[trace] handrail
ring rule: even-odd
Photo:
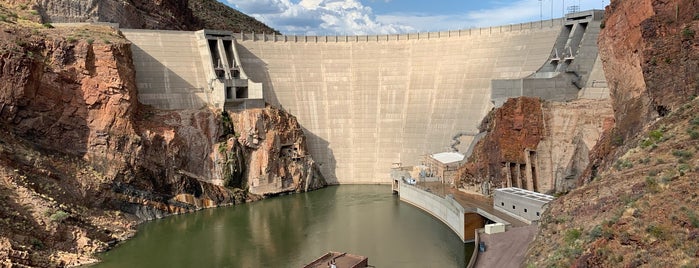
[[[343,42],[347,43],[352,42],[375,42],[386,41],[409,40],[424,40],[440,38],[446,38],[477,35],[486,35],[529,30],[547,28],[551,28],[564,25],[565,20],[561,18],[507,25],[444,31],[434,32],[422,32],[402,34],[368,35],[335,35],[317,36],[295,35],[283,35],[259,33],[246,33],[244,32],[234,33],[234,37],[240,41],[281,42],[330,43],[328,42],[338,43]]]
[[[480,236],[479,235],[479,230],[482,230],[480,229],[475,229],[474,248],[472,255],[468,264],[466,267],[468,268],[472,268],[474,267],[478,257],[479,249]]]

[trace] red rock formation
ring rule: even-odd
[[[246,161],[244,179],[251,193],[265,195],[276,194],[284,192],[298,192],[311,190],[323,187],[326,183],[306,149],[305,136],[295,117],[275,107],[269,106],[264,109],[248,109],[231,115],[237,139],[235,144],[242,144]]]
[[[488,182],[494,187],[521,186],[524,179],[526,186],[526,172],[525,167],[529,160],[529,155],[525,150],[535,150],[542,138],[543,122],[543,116],[540,99],[531,97],[510,98],[502,107],[495,110],[487,119],[487,129],[488,133],[476,146],[473,154],[467,164],[460,168],[458,177],[467,185],[473,185]]]
[[[610,100],[590,100],[582,99],[569,102],[541,102],[535,98],[522,97],[510,100],[491,114],[486,121],[488,133],[476,146],[468,163],[460,168],[461,187],[467,190],[489,195],[491,187],[506,187],[513,186],[550,193],[567,191],[575,186],[576,179],[585,169],[588,164],[589,152],[595,145],[604,131],[612,128],[613,114]]]
[[[0,243],[10,242],[10,247],[0,247],[0,256],[10,256],[10,262],[28,265],[73,265],[91,260],[90,254],[132,234],[132,224],[138,221],[215,206],[245,202],[259,198],[247,194],[245,185],[232,185],[226,182],[235,175],[227,172],[233,163],[256,179],[264,176],[272,186],[258,193],[265,194],[314,189],[324,185],[306,151],[304,135],[294,117],[273,108],[242,112],[233,116],[241,129],[237,148],[225,144],[234,132],[227,132],[219,112],[206,109],[195,111],[160,111],[138,104],[129,43],[110,27],[91,27],[46,29],[38,25],[20,26],[13,21],[9,23],[0,22],[0,191],[4,205],[0,210]],[[254,141],[252,133],[259,136],[258,145]]]
[[[632,139],[648,124],[660,116],[664,116],[675,110],[699,93],[699,67],[696,63],[699,58],[699,34],[694,33],[699,30],[699,21],[697,17],[699,5],[692,0],[671,1],[633,0],[635,1],[612,1],[606,10],[604,28],[600,34],[599,43],[600,55],[611,92],[616,122],[615,129],[605,134],[605,138],[592,153],[592,164],[579,184],[584,184],[596,175],[597,170],[609,168],[610,163],[624,151],[615,150],[626,141]]]

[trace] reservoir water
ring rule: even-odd
[[[398,197],[391,194],[390,186],[364,185],[344,185],[331,187],[307,193],[280,196],[244,205],[204,210],[189,214],[173,216],[142,224],[136,236],[125,243],[101,255],[102,262],[95,267],[301,267],[329,251],[346,252],[369,257],[369,265],[377,267],[464,267],[471,255],[473,243],[465,244],[447,227],[438,220],[417,208],[399,201]]]

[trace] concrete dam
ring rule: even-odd
[[[426,155],[448,151],[456,136],[466,149],[478,131],[478,126],[490,110],[508,97],[539,94],[544,99],[571,100],[585,93],[585,88],[605,78],[594,79],[591,74],[600,75],[596,43],[602,11],[588,11],[569,15],[565,18],[504,26],[454,31],[392,35],[352,36],[286,36],[212,31],[182,32],[121,29],[132,43],[141,102],[165,109],[198,109],[207,104],[232,110],[263,106],[262,100],[287,111],[296,116],[307,134],[310,152],[329,182],[345,184],[391,183],[390,170],[395,165],[418,165]]]

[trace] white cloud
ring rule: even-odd
[[[500,1],[491,8],[448,14],[403,13],[375,14],[371,7],[364,5],[358,0],[302,0],[294,2],[290,0],[225,0],[232,5],[243,12],[251,15],[285,34],[330,35],[338,34],[342,35],[387,34],[423,31],[438,31],[504,25],[539,20],[541,15],[544,19],[557,18],[561,16],[563,11],[563,0],[530,0]],[[600,9],[609,1],[593,0],[566,0],[566,6],[579,4],[582,10],[595,8]],[[390,0],[370,0],[369,3],[380,1],[390,2]]]
[[[370,7],[364,6],[359,0],[302,0],[296,4],[288,0],[225,0],[232,5],[243,12],[249,14],[286,34],[330,35],[339,34],[359,35],[370,34],[386,34],[415,31],[412,27],[405,25],[379,22]]]

